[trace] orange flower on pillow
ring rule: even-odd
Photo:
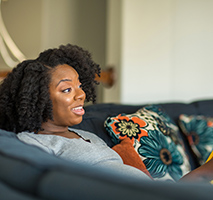
[[[146,127],[147,123],[143,120],[137,117],[134,117],[134,116],[130,118],[126,116],[122,116],[121,114],[114,118],[113,124],[111,125],[112,129],[115,134],[119,134],[119,139],[121,140],[128,137],[132,140],[136,139],[136,140],[140,141],[140,138],[144,136],[148,136],[148,135],[147,131],[142,128],[145,127]]]

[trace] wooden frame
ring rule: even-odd
[[[100,76],[99,78],[97,75],[95,79],[97,79],[95,80],[103,84],[103,86],[104,86],[109,88],[113,86],[115,82],[115,73],[114,68],[111,67],[106,69],[101,71]]]
[[[10,71],[0,71],[0,81],[4,79]]]

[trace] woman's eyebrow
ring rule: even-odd
[[[57,87],[61,82],[72,81],[71,79],[63,79],[61,80],[60,80],[56,86]]]

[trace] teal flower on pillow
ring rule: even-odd
[[[191,116],[181,115],[180,118],[180,124],[187,138],[192,149],[197,156],[201,165],[205,163],[206,160],[210,154],[213,148],[213,119],[211,118],[206,117],[202,116]]]
[[[147,169],[150,173],[153,178],[160,178],[164,177],[167,173],[176,181],[180,179],[181,178],[183,174],[181,168],[182,163],[183,165],[183,158],[182,156],[176,147],[174,143],[174,142],[167,140],[167,137],[165,136],[159,131],[153,130],[155,131],[149,131],[148,133],[148,137],[142,137],[140,140],[141,145],[138,149],[139,154],[144,157],[143,161],[146,166]]]
[[[192,129],[189,134],[188,138],[191,142],[193,140],[194,145],[195,145],[202,156],[203,160],[203,162],[201,161],[202,165],[205,162],[212,150],[213,144],[213,136],[212,138],[213,133],[213,129],[212,127],[208,127],[207,122],[206,120],[194,120],[194,124]],[[192,140],[189,139],[191,136]],[[192,122],[193,124],[193,121]]]

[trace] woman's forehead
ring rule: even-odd
[[[52,72],[51,83],[55,85],[58,85],[60,81],[67,79],[68,80],[72,80],[79,79],[79,76],[76,70],[72,67],[66,64],[62,65],[60,65],[56,67],[54,71]]]
[[[72,77],[78,76],[78,74],[76,70],[72,67],[66,64],[62,64],[64,65],[58,65],[55,69],[52,74],[52,77],[59,77],[70,76],[74,76]]]

